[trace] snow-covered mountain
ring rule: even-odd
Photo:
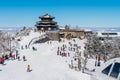
[[[20,31],[23,27],[0,27],[0,31],[7,32],[16,32]]]
[[[120,27],[80,27],[80,29],[84,29],[84,30],[91,30],[91,31],[102,31],[105,30],[105,31],[111,31],[111,32],[120,32]],[[23,29],[23,27],[0,27],[0,31],[5,31],[5,32],[19,32],[20,30]],[[30,27],[30,28],[34,28],[34,27]],[[71,28],[75,29],[74,27]],[[60,28],[62,28],[60,27]],[[29,27],[28,28],[29,28]],[[63,29],[64,29],[64,28]]]

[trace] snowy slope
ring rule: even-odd
[[[46,33],[42,33],[31,31],[29,34],[29,36],[23,36],[21,41],[18,43],[20,44],[24,46],[24,45],[28,45],[31,40],[35,38],[37,38]]]
[[[43,43],[41,44],[36,44],[29,47],[31,48],[27,49],[22,49],[24,50],[19,49],[19,53],[21,57],[21,61],[15,60],[11,60],[4,62],[8,65],[1,66],[3,65],[0,65],[0,69],[3,71],[0,71],[0,80],[90,80],[90,75],[84,74],[83,73],[72,70],[69,68],[67,63],[66,62],[65,58],[56,55],[57,49],[60,44],[56,41],[52,41],[52,44]],[[32,33],[31,34],[31,35],[27,37],[23,37],[21,43],[20,41],[20,45],[22,45],[27,44],[29,40],[30,40],[34,37],[38,37],[39,35]],[[30,63],[32,71],[30,72],[28,72],[26,71],[28,63],[29,65]],[[22,55],[25,55],[27,59],[28,60],[24,62],[22,59]],[[37,49],[37,51],[33,51],[32,48],[32,46],[36,47]]]

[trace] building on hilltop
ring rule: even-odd
[[[64,28],[66,29],[60,28],[59,31],[60,29],[59,36],[61,38],[65,38],[69,39],[74,38],[79,38],[84,36],[84,30],[79,29],[81,30],[73,29],[68,29]]]
[[[58,23],[52,20],[56,18],[50,15],[46,14],[45,15],[38,17],[42,20],[35,23],[37,24],[34,26],[36,26],[38,31],[43,32],[45,32],[48,36],[49,39],[54,40],[58,40],[59,38],[59,29],[57,24]]]
[[[93,31],[89,29],[85,29],[84,32],[84,36],[86,37],[93,34],[95,33]]]
[[[46,14],[44,15],[40,17],[38,17],[42,20],[35,23],[37,24],[34,26],[36,26],[38,30],[45,31],[53,31],[58,30],[58,27],[57,22],[56,22],[52,20],[56,18],[50,15]]]
[[[46,14],[45,15],[38,17],[42,20],[35,23],[37,24],[34,26],[36,26],[38,31],[43,32],[44,32],[48,35],[49,39],[54,40],[59,40],[61,38],[65,38],[69,39],[74,38],[84,38],[86,34],[87,35],[92,33],[92,31],[90,31],[88,32],[81,29],[70,29],[70,26],[66,25],[65,24],[64,28],[60,28],[60,25],[58,28],[57,22],[56,22],[52,20],[56,18],[50,15]]]
[[[120,37],[120,32],[116,32],[104,31],[98,31],[97,34],[98,37],[102,40],[106,39],[111,40],[117,37]]]

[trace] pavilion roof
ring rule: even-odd
[[[57,27],[59,25],[41,25],[43,24],[37,25],[37,24],[34,26],[41,27],[49,27],[53,26]]]
[[[47,14],[44,15],[38,18],[54,18],[52,19],[56,18],[52,16],[47,13]]]
[[[57,24],[57,22],[53,21],[39,21],[35,23],[38,23],[36,24],[44,23],[48,24],[49,23]]]

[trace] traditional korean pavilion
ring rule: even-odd
[[[42,20],[35,23],[37,24],[34,26],[36,26],[38,30],[47,31],[53,31],[58,30],[58,27],[57,22],[56,22],[52,20],[56,18],[50,15],[46,14],[44,15],[40,17],[38,17]]]

